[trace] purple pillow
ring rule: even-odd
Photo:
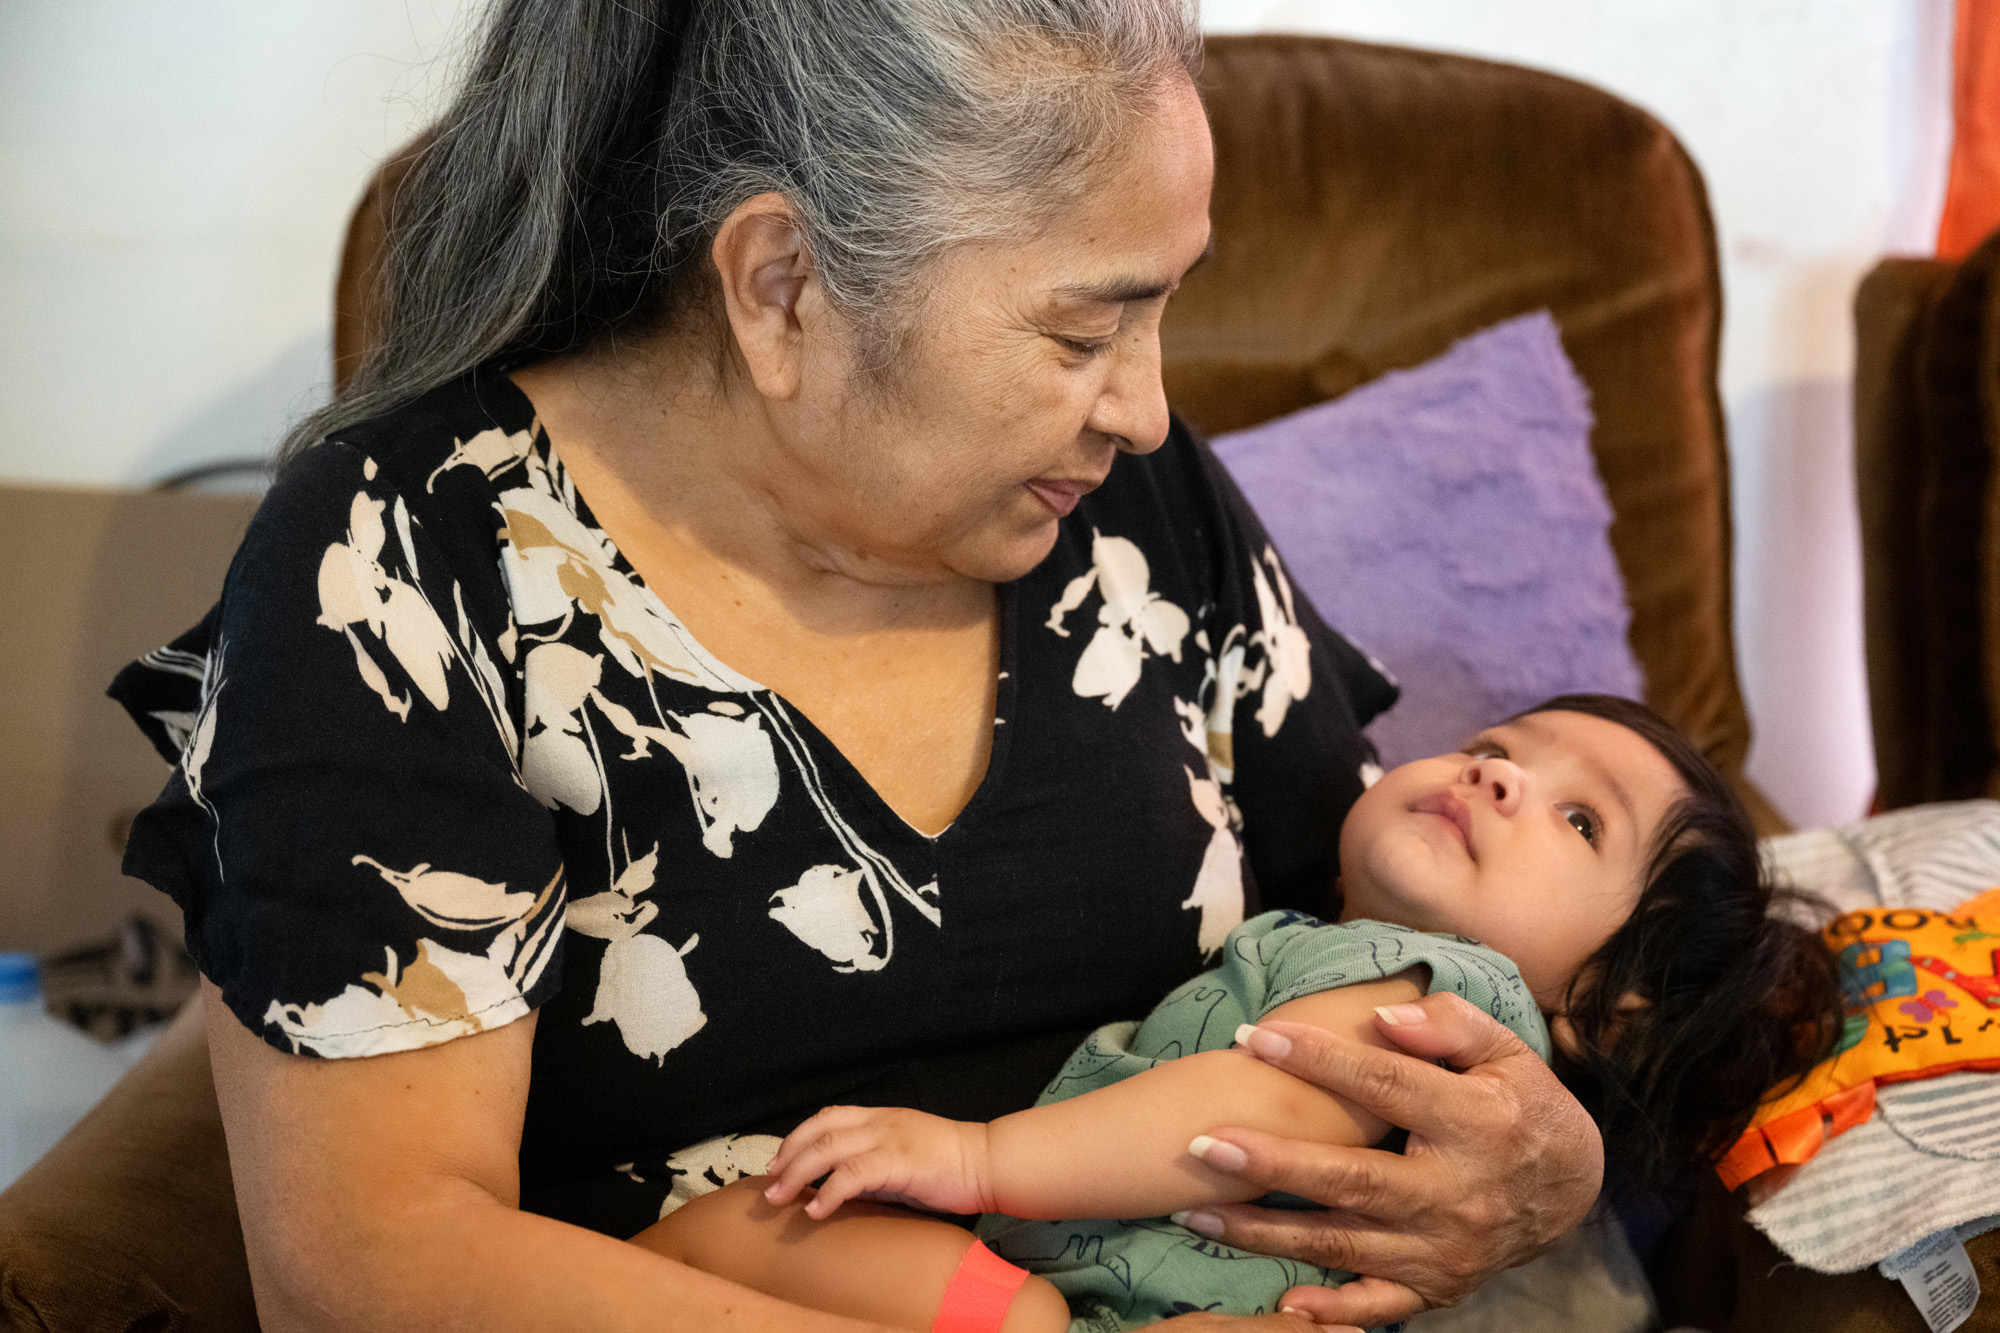
[[[1625,638],[1630,615],[1607,533],[1613,514],[1593,464],[1588,392],[1565,356],[1553,318],[1543,310],[1488,327],[1422,366],[1386,375],[1338,399],[1214,441],[1216,451],[1267,526],[1295,579],[1329,622],[1377,658],[1402,685],[1401,701],[1369,728],[1387,766],[1454,749],[1476,730],[1555,694],[1587,690],[1639,698],[1644,680]]]

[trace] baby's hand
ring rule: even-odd
[[[825,1219],[847,1199],[859,1197],[963,1214],[993,1211],[985,1124],[954,1121],[908,1109],[888,1108],[830,1107],[816,1113],[788,1136],[766,1169],[774,1181],[765,1191],[765,1199],[778,1206],[792,1201],[814,1179],[831,1172],[804,1210],[815,1219]]]

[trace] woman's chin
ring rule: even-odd
[[[1059,521],[1052,516],[1047,521],[1028,528],[984,534],[954,552],[949,564],[961,576],[997,584],[1011,582],[1029,574],[1046,559],[1054,546],[1059,532]]]

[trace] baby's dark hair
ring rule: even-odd
[[[1685,1176],[1691,1162],[1724,1152],[1740,1136],[1767,1091],[1802,1074],[1831,1052],[1842,1018],[1836,963],[1814,933],[1771,909],[1806,908],[1813,900],[1773,883],[1764,867],[1750,819],[1724,778],[1688,738],[1647,706],[1606,694],[1556,696],[1516,716],[1558,711],[1586,714],[1618,724],[1642,737],[1676,770],[1688,792],[1670,808],[1655,836],[1634,913],[1580,969],[1562,1006],[1573,1041],[1557,1041],[1553,1069],[1599,1124],[1613,1180],[1634,1192],[1663,1186]],[[1620,1007],[1626,995],[1638,995],[1641,1005]]]

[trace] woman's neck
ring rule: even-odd
[[[829,636],[894,629],[953,628],[991,615],[992,586],[884,553],[884,547],[845,537],[827,520],[824,484],[799,460],[762,396],[739,376],[715,366],[713,353],[680,339],[629,345],[615,354],[598,353],[559,358],[514,371],[512,378],[534,404],[538,418],[597,521],[642,571],[696,569],[702,583],[735,585],[738,597],[772,602],[794,621]]]

